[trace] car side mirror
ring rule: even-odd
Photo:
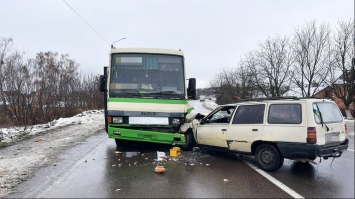
[[[203,119],[200,121],[200,125],[202,125],[206,123],[205,119]]]

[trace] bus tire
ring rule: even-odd
[[[116,145],[116,146],[120,147],[121,146],[125,146],[126,144],[126,140],[119,139],[115,139]]]

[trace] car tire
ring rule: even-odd
[[[185,132],[185,143],[181,148],[185,151],[191,151],[195,145],[196,144],[193,134],[191,130],[187,130],[189,131]]]
[[[284,159],[279,152],[273,145],[269,144],[260,144],[262,145],[258,146],[255,152],[255,159],[259,167],[264,170],[269,171],[275,171],[279,169],[283,165]]]

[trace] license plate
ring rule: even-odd
[[[339,140],[339,134],[341,133],[337,132],[334,132],[326,134],[326,142],[338,142]]]
[[[151,139],[152,137],[152,135],[142,134],[138,134],[138,137],[143,138],[147,138]]]

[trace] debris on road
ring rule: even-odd
[[[170,149],[170,155],[171,157],[175,157],[180,155],[180,148],[178,147],[172,147],[174,148]]]
[[[155,167],[155,172],[158,173],[163,173],[167,170],[162,166],[159,165]]]
[[[227,179],[222,180],[225,182],[226,182],[230,181]]]
[[[35,142],[39,142],[41,139],[40,138],[36,138],[35,141]]]
[[[161,152],[157,151],[157,160],[160,161],[164,158],[167,158],[166,154],[164,153],[166,152]]]

